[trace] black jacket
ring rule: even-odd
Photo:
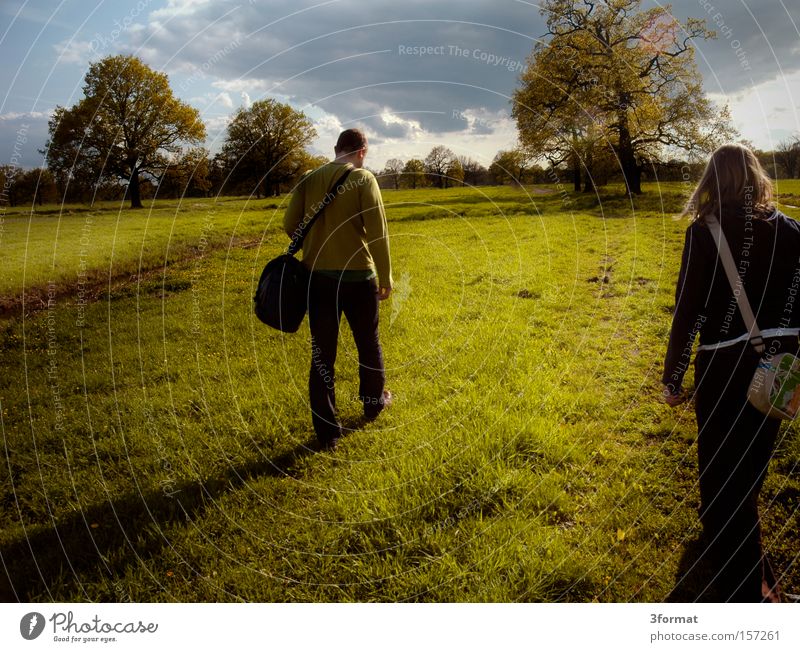
[[[720,222],[760,330],[800,328],[800,224],[777,210],[762,219],[739,212],[723,210]],[[699,332],[701,346],[734,339],[747,332],[732,290],[719,257],[714,239],[708,227],[703,222],[693,222],[687,230],[676,292],[675,309],[662,381],[671,391],[676,392],[681,388],[684,374],[689,364],[695,335]]]

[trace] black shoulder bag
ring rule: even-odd
[[[317,219],[343,189],[343,185],[353,168],[348,168],[335,185],[323,198],[320,207],[309,220],[299,225],[292,236],[291,242],[285,253],[268,262],[262,272],[254,298],[255,315],[264,323],[283,332],[293,333],[298,330],[308,309],[308,294],[309,272],[302,263],[294,254],[301,249],[304,238]]]

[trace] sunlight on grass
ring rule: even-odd
[[[308,328],[289,336],[265,328],[252,315],[251,298],[261,266],[284,245],[268,202],[235,202],[185,210],[167,202],[137,213],[103,208],[96,213],[88,268],[121,277],[96,301],[77,306],[74,282],[81,255],[81,230],[88,213],[13,218],[1,244],[18,258],[2,262],[8,271],[21,263],[17,248],[27,244],[25,287],[50,280],[54,250],[62,292],[48,310],[4,322],[0,403],[7,463],[0,472],[3,501],[2,555],[15,560],[14,585],[1,593],[27,600],[257,601],[378,600],[600,601],[663,600],[673,587],[684,552],[698,532],[693,414],[689,408],[671,411],[656,399],[686,221],[672,220],[686,196],[682,184],[654,186],[634,202],[613,187],[602,199],[575,195],[566,210],[561,196],[532,189],[492,188],[386,192],[397,291],[380,313],[388,383],[398,400],[378,421],[349,434],[335,453],[315,453],[307,402]],[[780,445],[764,493],[766,542],[790,593],[800,588],[792,547],[797,524],[799,441],[791,429]],[[337,403],[346,424],[357,421],[357,354],[344,325],[337,362]],[[19,293],[23,278],[4,275],[4,293]],[[127,280],[141,266],[154,270],[152,276]],[[204,235],[205,211],[214,211],[213,227]]]

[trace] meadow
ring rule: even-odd
[[[677,184],[648,184],[633,204],[616,185],[602,189],[600,200],[552,186],[385,191],[396,288],[381,310],[381,333],[394,405],[372,424],[358,425],[356,351],[347,328],[343,325],[337,366],[337,403],[349,432],[335,452],[316,451],[307,400],[309,341],[307,323],[293,336],[269,330],[252,315],[252,294],[262,266],[287,244],[279,224],[286,198],[159,201],[139,212],[112,205],[8,209],[0,232],[2,317],[0,416],[4,450],[1,468],[0,595],[7,601],[688,601],[709,579],[694,561],[699,528],[694,414],[689,403],[673,411],[659,400],[660,378],[686,221],[675,220],[689,187]],[[784,427],[762,496],[764,544],[787,593],[799,593],[800,442],[794,426]],[[778,183],[783,210],[800,219],[800,181]]]

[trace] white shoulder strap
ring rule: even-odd
[[[734,261],[726,238],[719,222],[712,213],[704,217],[715,240],[725,272],[735,297],[745,325],[748,330],[750,342],[759,354],[763,353],[765,348],[762,337]]]

